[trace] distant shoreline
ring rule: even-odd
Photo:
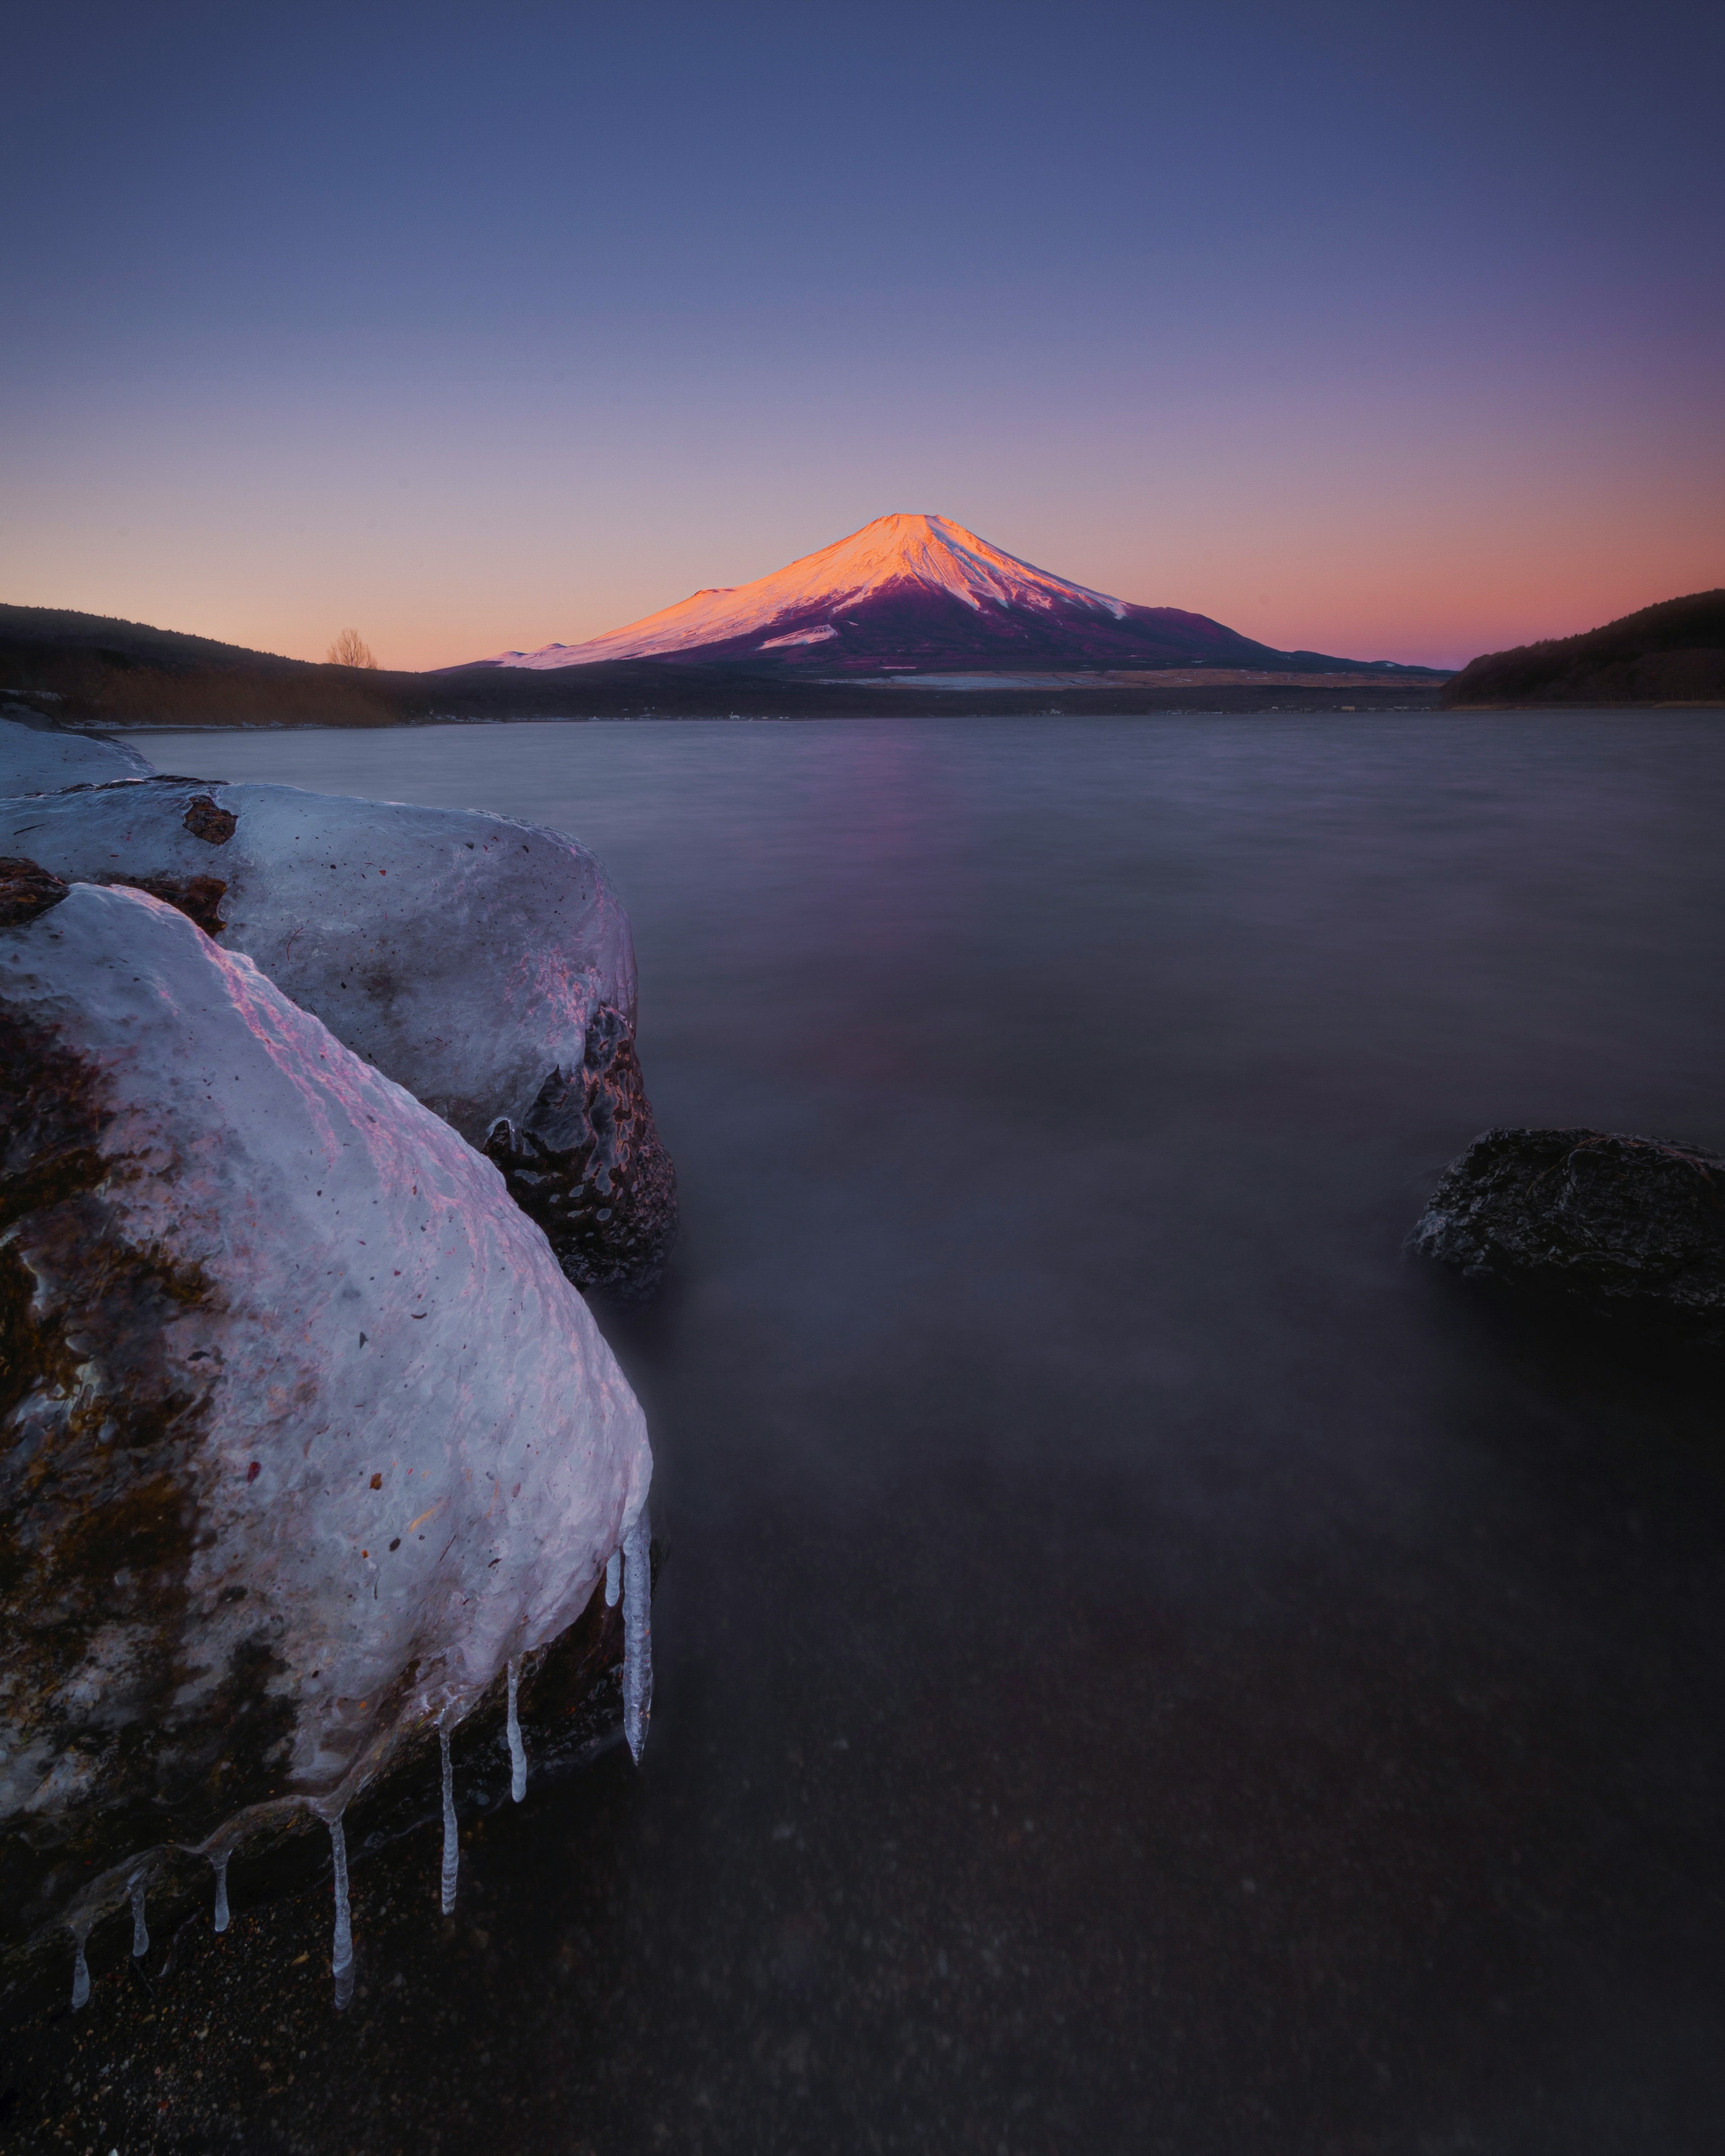
[[[55,714],[72,724],[113,732],[268,730],[324,726],[376,729],[429,724],[587,723],[646,721],[814,721],[843,718],[1094,716],[1357,711],[1417,711],[1439,709],[1440,685],[1269,682],[1178,683],[1157,687],[1130,682],[932,690],[925,683],[866,690],[848,684],[823,692],[819,684],[783,685],[739,679],[722,685],[673,680],[653,685],[655,692],[594,696],[584,710],[573,696],[559,710],[541,675],[531,699],[453,696],[430,709],[378,699],[367,708],[328,711],[291,695],[234,696],[231,715],[206,680],[184,718],[173,715],[171,691],[145,715],[126,716],[94,703]]]
[[[1658,702],[1598,701],[1584,706],[1547,701],[1447,706],[1435,696],[1414,701],[1361,701],[1349,705],[1311,700],[1296,703],[1169,705],[1129,709],[990,710],[910,709],[816,713],[693,711],[627,713],[425,714],[378,720],[368,725],[333,724],[322,719],[213,721],[86,722],[69,731],[100,735],[224,734],[234,732],[399,731],[426,726],[531,725],[542,726],[731,723],[743,724],[817,724],[841,720],[923,720],[947,718],[1221,717],[1230,716],[1437,716],[1460,720],[1477,716],[1543,714],[1560,718],[1595,712],[1651,713],[1678,711],[1716,711],[1725,717],[1725,698],[1671,700]]]
[[[1346,704],[1312,699],[1300,701],[1101,706],[1070,701],[1060,706],[955,708],[957,699],[935,708],[907,702],[904,708],[811,711],[661,711],[636,712],[424,713],[363,722],[333,722],[320,718],[229,721],[83,721],[69,730],[106,735],[220,733],[239,732],[389,732],[433,726],[570,725],[718,723],[754,724],[819,724],[842,721],[1050,718],[1381,715],[1420,715],[1441,710],[1435,698],[1409,701],[1404,694],[1402,701],[1365,701]]]

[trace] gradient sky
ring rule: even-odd
[[[67,1],[11,17],[3,180],[7,305],[0,338],[0,598],[107,613],[311,658],[353,623],[388,665],[429,666],[602,632],[710,585],[746,582],[893,510],[940,512],[1054,572],[1136,602],[1194,608],[1275,644],[1445,664],[1725,581],[1725,13],[1714,4],[615,4],[89,6]]]

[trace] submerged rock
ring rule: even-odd
[[[146,783],[35,800],[0,801],[0,854],[28,856],[64,880],[123,880],[177,906],[233,951],[242,952],[350,1049],[397,1081],[499,1163],[517,1201],[544,1228],[569,1277],[582,1287],[641,1292],[657,1283],[675,1229],[675,1173],[656,1133],[634,1050],[635,973],[628,919],[595,859],[567,837],[481,812],[417,808],[261,785],[232,786],[159,777]]]
[[[9,716],[0,716],[0,793],[28,795],[149,774],[155,767],[127,745],[62,732],[33,716],[23,722]]]
[[[1484,1133],[1450,1167],[1409,1239],[1410,1250],[1477,1275],[1537,1286],[1609,1308],[1666,1317],[1701,1332],[1725,1336],[1725,1158],[1679,1142],[1584,1129],[1497,1129]]]
[[[645,1502],[652,1462],[641,1413],[583,1304],[491,1168],[439,1118],[350,1051],[252,965],[148,896],[42,879],[0,942],[0,1947],[62,1924],[80,1939],[95,1917],[145,1896],[177,1849],[213,1861],[251,1836],[340,1815],[352,1796],[501,1683],[509,1661],[542,1648],[579,1618]]]

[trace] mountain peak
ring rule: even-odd
[[[977,613],[989,608],[1037,615],[1082,613],[1119,621],[1129,611],[1125,603],[1051,575],[991,545],[975,533],[937,514],[896,512],[876,518],[850,536],[752,583],[734,588],[709,588],[660,613],[580,644],[550,644],[535,651],[501,654],[495,664],[547,669],[649,656],[677,656],[716,644],[766,650],[823,642],[837,634],[837,616],[884,594],[955,600]]]
[[[828,580],[834,592],[866,592],[894,579],[942,588],[972,606],[989,600],[1005,606],[1047,607],[1054,603],[1105,608],[1117,619],[1126,612],[1125,603],[1052,575],[997,548],[974,532],[937,514],[896,512],[875,519],[853,535],[766,579],[766,585],[810,571]]]

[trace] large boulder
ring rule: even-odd
[[[1725,1158],[1688,1144],[1589,1129],[1504,1129],[1486,1132],[1449,1168],[1409,1239],[1410,1249],[1471,1273],[1550,1290],[1610,1310],[1662,1317],[1707,1335],[1725,1334]]]
[[[128,745],[59,731],[19,706],[0,714],[0,793],[27,795],[54,792],[76,785],[99,785],[112,780],[147,775],[154,767]]]
[[[331,1820],[444,1719],[458,1720],[516,1658],[557,1637],[588,1606],[611,1553],[638,1531],[652,1465],[642,1414],[582,1301],[489,1162],[264,977],[164,903],[131,890],[62,886],[39,867],[0,880],[0,1944],[63,1926],[81,1931],[180,1849],[226,1850],[292,1817]]]
[[[45,799],[0,801],[0,855],[30,858],[65,880],[131,882],[180,906],[324,1022],[344,1045],[394,1079],[498,1162],[517,1201],[544,1227],[569,1277],[582,1287],[640,1293],[655,1286],[675,1229],[675,1175],[655,1130],[634,1048],[636,978],[628,917],[593,856],[567,836],[495,815],[310,793],[295,788],[160,778]]]

